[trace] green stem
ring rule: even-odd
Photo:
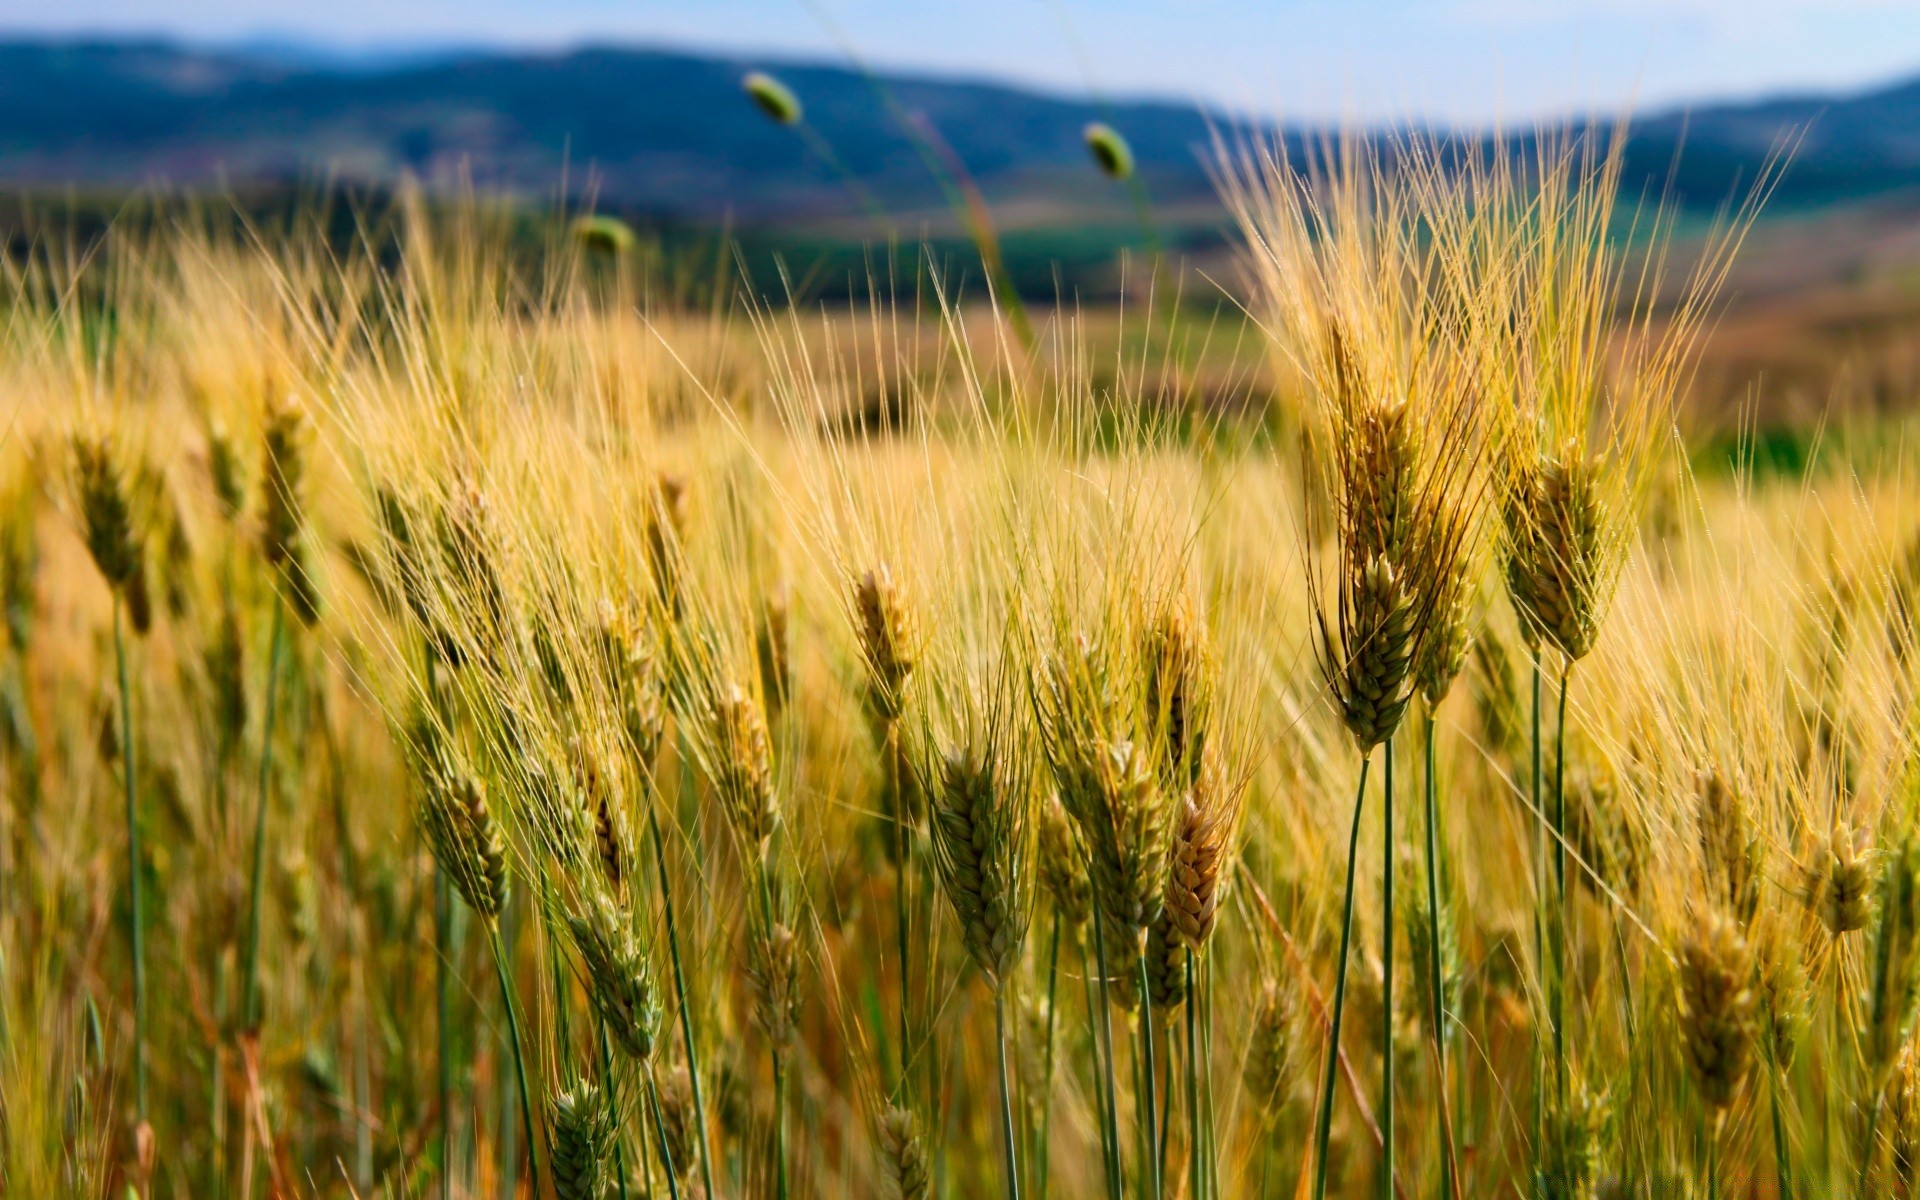
[[[1354,814],[1349,843],[1342,921],[1333,1004],[1329,1027],[1327,1057],[1314,1137],[1313,1200],[1325,1200],[1327,1179],[1327,1154],[1339,1061],[1341,1025],[1343,1021],[1346,985],[1346,971],[1353,918],[1355,873],[1361,823],[1370,758],[1368,754],[1363,760],[1354,803]]]
[[[787,1200],[789,1193],[789,1167],[787,1159],[787,1129],[786,1096],[787,1083],[782,1055],[776,1051],[772,1056],[774,1089],[773,1102],[775,1107],[774,1124],[776,1171],[776,1200]]]
[[[1546,937],[1546,913],[1549,903],[1547,873],[1547,816],[1542,794],[1541,699],[1542,676],[1539,646],[1534,646],[1531,682],[1531,768],[1529,797],[1535,816],[1534,876],[1536,889],[1534,913],[1535,960],[1539,967],[1544,985],[1547,970]],[[1545,1196],[1544,1162],[1539,1158],[1545,1147],[1545,1098],[1547,1086],[1546,1048],[1536,1031],[1535,1038],[1535,1084],[1533,1098],[1535,1173],[1535,1195]]]
[[[678,1175],[673,1162],[659,1099],[655,1074],[650,1060],[647,1066],[647,1091],[655,1128],[659,1152],[670,1195],[670,1200],[679,1200]]]
[[[601,1022],[598,1028],[598,1039],[603,1077],[603,1086],[606,1096],[611,1100],[613,1096],[614,1071],[609,1038],[605,1024]],[[617,1187],[620,1200],[629,1200],[629,1191],[624,1152],[624,1138],[616,1122],[613,1150],[615,1162]]]
[[[534,1196],[540,1196],[540,1169],[537,1138],[530,1097],[530,1091],[515,993],[505,950],[497,919],[489,922],[490,942],[508,1021],[511,1047],[514,1059],[523,1131],[526,1141],[529,1170]]]
[[[452,1035],[451,894],[446,870],[435,866],[435,931],[437,970],[438,1046],[438,1082],[441,1119],[441,1200],[453,1200],[452,1090]]]
[[[1864,1138],[1860,1152],[1859,1179],[1856,1195],[1863,1198],[1871,1194],[1868,1189],[1877,1150],[1877,1128],[1882,1106],[1883,1089],[1876,1086],[1868,1111]]]
[[[1011,1077],[1008,1058],[1008,1036],[1006,1024],[1004,990],[997,985],[994,990],[1001,1107],[1003,1151],[1008,1200],[1019,1200],[1020,1192],[1011,1097]]]
[[[649,788],[647,806],[649,823],[654,849],[675,989],[688,1067],[704,1196],[715,1197],[703,1099],[699,1060],[692,1022],[692,1009],[685,981],[670,880],[665,858],[664,840],[661,833],[656,808],[656,799]]]
[[[1774,1059],[1772,1048],[1769,1043],[1768,1053],[1770,1069],[1769,1074],[1770,1112],[1776,1167],[1776,1189],[1779,1200],[1791,1200],[1792,1193],[1789,1151],[1781,1107],[1782,1075],[1780,1065]]]
[[[1391,1200],[1395,1152],[1394,1062],[1395,1058],[1394,1035],[1395,1008],[1394,999],[1395,958],[1394,954],[1396,850],[1394,820],[1394,740],[1390,734],[1383,745],[1383,780],[1384,812],[1382,906],[1382,955],[1383,983],[1381,1045],[1383,1067],[1381,1116],[1383,1169],[1381,1176],[1380,1192],[1384,1200]]]
[[[903,1102],[910,1072],[909,1001],[909,856],[912,839],[900,769],[897,723],[889,723],[884,737],[885,781],[893,811],[894,856],[896,869],[895,908],[896,945],[899,968],[898,1032],[899,1040],[899,1073],[896,1083],[895,1103]],[[928,1104],[934,1104],[934,1098],[929,1095]]]
[[[1439,895],[1439,852],[1435,720],[1430,707],[1426,719],[1424,754],[1425,758],[1424,783],[1426,818],[1427,895],[1429,928],[1429,983],[1432,1002],[1432,1023],[1437,1069],[1438,1115],[1442,1145],[1441,1161],[1443,1197],[1455,1197],[1455,1147],[1450,1111],[1449,1082],[1446,1051],[1447,1015],[1445,1010],[1444,973],[1441,955],[1441,913]]]
[[[284,639],[284,607],[276,597],[273,606],[255,830],[253,840],[247,951],[244,989],[243,1022],[247,1029],[257,1031],[260,1025],[259,951],[261,934],[267,822],[271,786],[277,694]]]
[[[1197,1200],[1204,1197],[1204,1150],[1206,1145],[1202,1132],[1199,1093],[1199,1043],[1197,1021],[1198,996],[1194,953],[1190,946],[1186,951],[1184,968],[1187,999],[1185,1009],[1187,1114],[1189,1126],[1189,1195]]]
[[[1124,1182],[1118,1130],[1117,1093],[1114,1077],[1114,1055],[1109,977],[1104,945],[1104,920],[1099,903],[1095,903],[1092,908],[1096,964],[1098,969],[1099,1015],[1095,1020],[1097,1048],[1100,1041],[1099,1031],[1104,1030],[1104,1053],[1102,1062],[1106,1095],[1105,1116],[1105,1138],[1109,1147],[1107,1169],[1108,1191],[1111,1200],[1121,1200],[1124,1194]]]
[[[1142,1058],[1142,1089],[1141,1119],[1144,1123],[1149,1179],[1155,1200],[1160,1200],[1164,1193],[1159,1152],[1156,1076],[1152,998],[1145,952],[1136,953],[1137,974],[1140,1002],[1140,1042]]]
[[[1567,1067],[1565,1022],[1569,969],[1569,940],[1571,899],[1567,886],[1567,858],[1564,783],[1564,768],[1567,694],[1571,665],[1571,661],[1563,667],[1560,679],[1557,713],[1554,771],[1553,846],[1555,861],[1554,987],[1550,993],[1553,1005],[1552,1024],[1558,1108],[1563,1115],[1566,1111],[1569,1099],[1570,1075]]]
[[[147,1122],[149,1089],[144,919],[144,888],[142,876],[136,781],[136,753],[131,712],[131,693],[125,644],[123,604],[115,594],[113,631],[121,715],[121,753],[125,811],[128,837],[129,899],[129,931],[135,1024],[134,1053],[136,1114],[141,1125]]]
[[[1037,1158],[1036,1189],[1038,1200],[1046,1200],[1050,1169],[1050,1137],[1055,1056],[1057,988],[1061,931],[1061,915],[1056,911],[1053,918],[1050,942],[1047,991],[1047,1020],[1045,1033],[1041,1128],[1038,1142],[1034,1151]]]

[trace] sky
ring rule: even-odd
[[[1069,93],[1167,97],[1294,119],[1427,117],[1473,124],[1587,110],[1647,109],[1789,91],[1849,91],[1920,72],[1920,0],[327,0],[322,5],[229,0],[0,0],[0,35],[157,34],[194,41],[297,39],[350,47],[448,44],[558,49],[587,42],[640,43],[716,50],[747,61],[762,56],[844,61],[852,54],[873,65],[1013,81]]]

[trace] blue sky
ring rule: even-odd
[[[0,0],[0,33],[143,32],[216,40],[286,35],[338,43],[449,42],[558,47],[590,40],[640,42],[834,59],[850,46],[872,63],[1013,80],[1058,89],[1196,99],[1296,118],[1435,116],[1473,122],[1629,104],[1639,108],[1792,89],[1849,89],[1920,71],[1920,3],[1909,0],[329,0],[319,5],[234,0]]]

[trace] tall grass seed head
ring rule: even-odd
[[[775,1054],[784,1054],[795,1041],[800,1015],[799,950],[796,934],[780,921],[758,922],[750,938],[746,980],[754,1001],[753,1016]]]
[[[1102,122],[1092,122],[1084,127],[1083,139],[1094,162],[1101,172],[1111,179],[1124,181],[1131,178],[1135,170],[1135,159],[1128,141],[1113,127]]]
[[[962,944],[992,985],[999,989],[1018,960],[1031,912],[1031,793],[1026,774],[1005,759],[1012,751],[989,740],[984,747],[968,746],[947,751],[940,766],[937,786],[929,789],[933,800],[931,834],[939,880],[960,925]]]
[[[658,1102],[660,1106],[660,1136],[665,1145],[673,1176],[684,1188],[695,1167],[696,1127],[695,1101],[691,1076],[685,1065],[677,1065],[658,1079]]]
[[[1877,1079],[1883,1079],[1909,1035],[1920,1000],[1920,842],[1911,838],[1889,854],[1881,876],[1878,903],[1879,919],[1870,971],[1870,989],[1866,1005],[1870,1022],[1864,1042],[1864,1060]]]
[[[789,701],[793,678],[791,658],[791,588],[784,581],[771,589],[760,608],[756,631],[756,654],[770,719],[776,721]]]
[[[263,429],[261,544],[264,557],[271,567],[284,569],[295,563],[295,546],[301,541],[304,525],[304,497],[311,432],[304,410],[290,398],[270,406]]]
[[[631,251],[638,242],[633,229],[619,218],[602,214],[586,214],[575,219],[569,228],[575,241],[588,253],[608,257],[618,257]]]
[[[457,770],[439,769],[427,773],[418,817],[434,857],[469,907],[489,921],[496,919],[506,903],[509,874],[506,842],[489,806],[484,785],[473,775]]]
[[[774,784],[770,737],[762,710],[751,694],[736,684],[728,685],[714,703],[712,718],[712,769],[714,786],[736,835],[758,858],[765,856],[779,814]]]
[[[1270,976],[1263,983],[1255,1002],[1249,1026],[1248,1044],[1242,1067],[1241,1076],[1254,1112],[1268,1126],[1278,1118],[1293,1087],[1298,1066],[1297,1046],[1298,996],[1292,985]]]
[[[1144,668],[1145,715],[1161,755],[1163,784],[1177,791],[1193,786],[1198,778],[1205,753],[1211,713],[1210,663],[1198,623],[1185,602],[1162,608],[1144,633],[1142,654]]]
[[[646,519],[646,542],[648,563],[656,598],[671,621],[678,622],[684,614],[683,577],[685,568],[682,549],[687,519],[687,484],[680,476],[662,472],[656,479]]]
[[[110,587],[124,595],[136,580],[144,578],[144,537],[135,520],[129,475],[117,460],[115,446],[109,438],[75,434],[71,445],[76,493],[86,544],[94,563]]]
[[[1447,696],[1464,666],[1472,641],[1472,603],[1475,597],[1475,583],[1466,554],[1456,551],[1443,563],[1436,579],[1437,587],[1430,606],[1430,629],[1418,648],[1414,671],[1416,686],[1431,710]]]
[[[229,522],[236,521],[244,510],[247,485],[245,459],[224,423],[216,421],[210,423],[207,432],[207,463],[210,487],[220,513]]]
[[[1759,873],[1760,843],[1747,812],[1745,801],[1718,771],[1704,771],[1699,777],[1697,787],[1699,837],[1705,878],[1717,901],[1744,926],[1753,920],[1759,901]]]
[[[889,1200],[925,1200],[931,1193],[932,1180],[929,1160],[917,1120],[910,1109],[892,1104],[881,1116],[878,1131],[883,1172],[885,1176]]]
[[[1083,927],[1090,913],[1090,889],[1084,857],[1075,832],[1057,797],[1052,795],[1039,808],[1036,859],[1039,880],[1064,928],[1071,932]]]
[[[1180,800],[1174,823],[1164,904],[1167,917],[1182,942],[1196,953],[1204,952],[1217,922],[1220,901],[1224,895],[1240,792],[1209,768]]]
[[[742,78],[742,88],[758,109],[769,119],[780,125],[791,126],[798,124],[804,117],[803,106],[795,93],[786,85],[768,73],[753,70]]]
[[[875,721],[883,727],[899,719],[906,702],[906,691],[916,664],[917,633],[912,610],[888,566],[882,563],[864,573],[853,587],[853,605],[860,651],[868,682],[868,705]]]
[[[1411,667],[1415,645],[1417,599],[1411,591],[1406,574],[1385,558],[1373,557],[1352,573],[1342,598],[1341,631],[1338,639],[1322,624],[1322,656],[1343,721],[1364,753],[1386,740],[1397,728],[1412,697]]]
[[[1730,1106],[1749,1069],[1757,1031],[1757,998],[1754,991],[1754,957],[1748,942],[1736,920],[1714,907],[1697,916],[1679,946],[1679,1015],[1682,1055],[1706,1106],[1717,1113]]]
[[[655,1051],[663,1017],[658,987],[645,952],[632,929],[631,921],[611,896],[596,892],[580,912],[568,917],[567,927],[583,966],[588,1000],[612,1041],[629,1058],[640,1063],[650,1060]]]
[[[1811,860],[1803,869],[1803,899],[1831,937],[1837,938],[1866,927],[1871,916],[1873,880],[1872,850],[1868,830],[1836,825],[1824,843],[1814,849]]]
[[[555,1200],[603,1200],[609,1183],[616,1136],[616,1117],[598,1087],[584,1080],[551,1096],[548,1103],[549,1157]]]
[[[1571,442],[1536,464],[1515,468],[1508,484],[1505,510],[1507,579],[1510,597],[1531,639],[1545,639],[1573,661],[1582,659],[1592,650],[1602,615],[1602,588],[1608,565],[1602,558],[1614,552],[1607,541],[1607,509],[1599,478],[1600,466],[1586,458],[1577,445]]]

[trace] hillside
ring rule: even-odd
[[[756,63],[646,49],[591,47],[553,54],[453,53],[355,65],[265,51],[211,51],[150,42],[0,42],[0,182],[10,187],[247,184],[328,178],[381,186],[409,173],[443,185],[462,180],[537,195],[590,190],[622,210],[701,219],[728,214],[752,222],[808,220],[857,212],[840,178],[789,131],[767,123],[738,93],[739,76]],[[1204,162],[1215,129],[1234,129],[1233,119],[1173,103],[1093,103],[985,83],[888,76],[879,86],[854,71],[817,65],[772,64],[805,100],[809,117],[854,173],[895,213],[937,209],[940,195],[887,103],[926,118],[1015,222],[1043,224],[1101,209],[1124,217],[1124,199],[1086,168],[1079,132],[1089,119],[1110,119],[1130,137],[1157,203],[1205,206],[1211,193]],[[1818,206],[1920,186],[1920,82],[1851,96],[1790,98],[1651,116],[1638,125],[1630,154],[1633,174],[1674,188],[1693,207],[1711,207],[1748,181],[1787,130],[1806,129],[1806,139],[1779,197],[1788,206]]]

